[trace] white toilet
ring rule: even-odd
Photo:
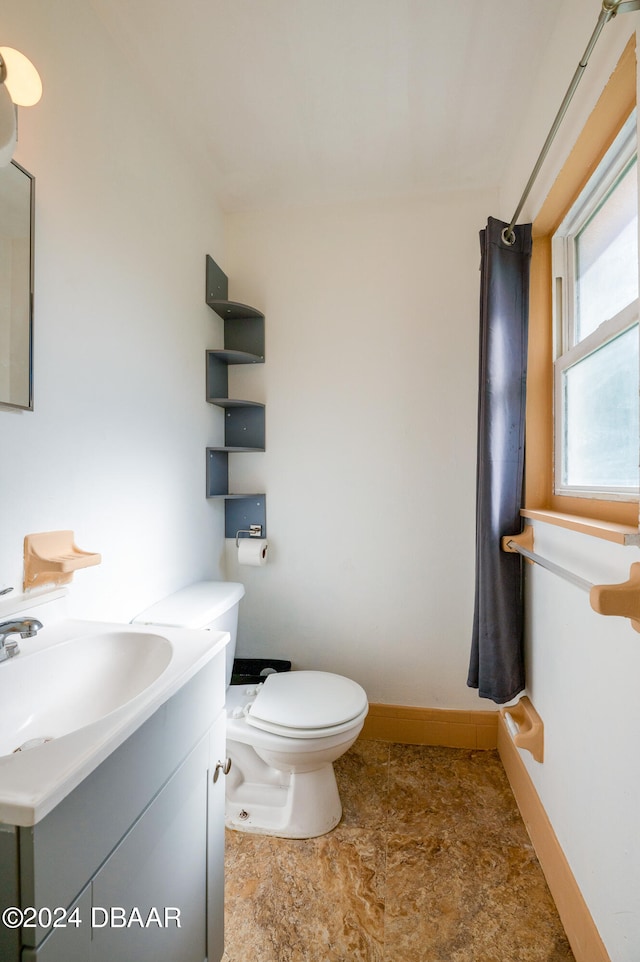
[[[230,685],[236,646],[238,605],[245,592],[243,584],[227,582],[200,582],[181,590],[147,609],[133,620],[138,623],[229,631],[232,639],[227,649],[227,753],[232,765],[226,781],[226,824],[229,829],[290,838],[310,838],[325,834],[340,821],[342,810],[332,763],[353,744],[361,730],[368,710],[367,694],[356,682],[336,674],[318,671],[296,671],[270,674],[258,686]]]

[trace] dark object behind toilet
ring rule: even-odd
[[[258,684],[264,681],[269,674],[276,672],[285,672],[291,670],[291,661],[284,660],[264,659],[254,659],[236,658],[234,660],[231,684]]]

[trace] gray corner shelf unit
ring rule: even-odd
[[[265,406],[259,402],[229,398],[228,365],[264,363],[265,330],[263,313],[249,306],[228,300],[228,277],[208,254],[206,260],[206,303],[224,322],[224,349],[206,351],[206,398],[208,402],[225,409],[224,443],[219,446],[211,446],[206,449],[207,466],[206,477],[207,498],[225,500],[225,538],[235,538],[238,531],[248,529],[251,524],[261,524],[262,535],[266,537],[266,501],[264,493],[255,494],[235,493],[229,491],[228,472],[228,457],[237,453],[261,452],[265,450]]]

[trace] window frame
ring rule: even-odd
[[[568,484],[564,480],[566,450],[565,437],[568,426],[565,415],[565,372],[639,323],[639,301],[638,296],[611,318],[603,320],[595,330],[579,341],[577,332],[578,308],[576,292],[578,277],[576,239],[612,195],[616,185],[633,169],[637,180],[637,118],[635,108],[625,122],[616,138],[552,237],[554,335],[555,339],[554,385],[554,494],[582,498],[633,501],[638,499],[640,484],[631,487],[622,485],[606,486]],[[640,435],[637,447],[640,457]]]
[[[553,321],[553,302],[552,237],[614,141],[635,106],[637,97],[635,34],[632,34],[610,78],[533,222],[533,242],[530,293],[529,353],[527,384],[527,409],[524,516],[583,531],[594,536],[629,543],[626,539],[638,537],[638,498],[631,501],[604,500],[596,497],[582,498],[556,493],[554,489],[554,469],[553,368],[556,346]]]

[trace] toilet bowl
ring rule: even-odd
[[[230,684],[236,645],[238,606],[245,588],[239,583],[199,582],[172,595],[143,612],[133,620],[137,623],[230,631],[231,641],[227,648],[227,755],[232,764],[226,779],[225,822],[228,828],[240,831],[290,838],[310,838],[325,834],[339,823],[342,809],[332,763],[356,741],[368,711],[367,695],[360,685],[344,676],[322,671],[293,671],[268,675],[263,683],[253,686]]]
[[[259,688],[231,686],[227,694],[227,753],[232,760],[232,767],[227,780],[226,827],[243,831],[293,838],[307,838],[325,834],[338,824],[343,813],[332,763],[353,744],[361,730],[368,710],[366,694],[358,684],[340,675],[317,671],[295,671],[269,675]]]

